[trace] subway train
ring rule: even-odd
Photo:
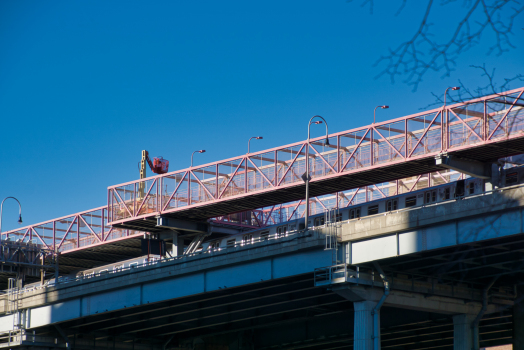
[[[470,177],[439,185],[349,206],[337,209],[332,216],[331,222],[346,222],[352,220],[360,220],[364,217],[398,211],[460,199],[485,192],[485,181],[480,179]],[[212,254],[238,247],[242,247],[259,242],[277,239],[283,239],[295,233],[302,228],[300,224],[304,224],[304,218],[299,218],[290,221],[242,233],[231,235],[218,239],[208,238],[195,253],[181,257]],[[78,272],[67,276],[59,277],[59,283],[67,283],[80,278],[85,279],[137,268],[144,266],[157,264],[171,259],[159,256],[144,256]],[[499,187],[507,187],[524,184],[524,165],[500,170]],[[325,212],[309,216],[308,227],[312,228],[324,226],[326,218]],[[43,287],[36,283],[26,286],[24,290]],[[43,286],[50,286],[55,284],[55,279],[49,279]]]

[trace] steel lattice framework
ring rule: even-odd
[[[84,248],[91,247],[95,245],[133,236],[142,232],[111,227],[107,222],[107,207],[100,207],[93,209],[51,220],[2,233],[2,239],[7,240],[23,242],[37,242],[42,245],[46,249],[58,252],[66,252]]]
[[[61,253],[80,253],[87,248],[96,248],[108,243],[118,243],[122,240],[140,237],[144,232],[113,227],[108,224],[107,211],[106,206],[97,208],[9,231],[2,232],[3,241],[30,242],[41,244],[43,248]],[[456,171],[444,171],[431,173],[385,183],[361,187],[317,197],[310,198],[310,208],[311,214],[321,213],[330,208],[341,208],[414,191],[457,180],[464,176]],[[305,210],[305,200],[301,200],[289,203],[283,203],[258,210],[253,210],[225,215],[220,217],[213,218],[212,222],[222,225],[229,225],[246,229],[256,229],[271,225],[275,225],[295,219],[303,218]]]
[[[144,230],[155,230],[157,215],[193,220],[202,220],[248,210],[304,199],[304,184],[301,177],[305,170],[306,158],[310,163],[310,194],[316,196],[422,174],[444,169],[435,165],[434,156],[444,152],[458,156],[481,161],[492,161],[498,158],[524,152],[524,102],[522,98],[524,87],[503,93],[492,95],[351,130],[329,135],[329,145],[324,145],[324,137],[313,139],[228,159],[200,166],[109,187],[108,192],[109,223],[114,226]]]

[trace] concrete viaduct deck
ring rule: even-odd
[[[478,330],[482,347],[523,341],[524,318],[521,305],[524,249],[524,199],[522,186],[515,186],[458,200],[366,217],[341,223],[339,231],[344,248],[339,257],[343,264],[332,267],[333,251],[325,249],[325,228],[319,227],[306,233],[298,232],[287,237],[220,251],[167,260],[152,265],[25,292],[16,297],[20,313],[0,316],[0,331],[8,334],[16,323],[24,324],[24,331],[7,335],[9,341],[0,346],[94,349],[102,347],[125,349],[316,349],[356,348],[369,349],[371,309],[384,294],[385,284],[378,272],[387,275],[390,290],[380,314],[382,347],[390,349],[471,349],[471,324],[480,313]],[[6,313],[10,301],[5,297],[0,312]]]

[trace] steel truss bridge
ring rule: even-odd
[[[484,162],[495,161],[499,158],[524,152],[524,101],[522,97],[524,87],[500,94],[492,95],[351,130],[328,135],[329,145],[325,144],[322,137],[296,143],[148,178],[109,187],[108,192],[109,223],[115,227],[147,231],[158,231],[156,216],[161,216],[189,220],[202,220],[304,199],[305,187],[301,175],[305,172],[306,158],[310,163],[310,195],[318,196],[446,169],[435,164],[435,155],[446,153],[459,157]]]
[[[156,226],[158,216],[200,221],[211,219],[220,224],[228,224],[247,229],[261,227],[301,217],[304,210],[304,184],[301,177],[305,170],[306,158],[310,163],[310,189],[312,210],[321,211],[327,207],[341,207],[423,188],[457,179],[458,175],[434,163],[435,156],[444,152],[459,157],[485,162],[491,162],[503,157],[524,153],[524,87],[502,93],[488,96],[355,129],[329,135],[329,145],[324,145],[324,137],[296,143],[110,187],[108,191],[108,206],[101,207],[2,233],[4,239],[39,242],[45,248],[61,253],[60,267],[62,272],[114,262],[140,255],[140,243],[136,238],[145,232],[162,230]]]

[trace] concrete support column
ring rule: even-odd
[[[471,327],[472,324],[475,319],[476,315],[464,314],[461,314],[453,316],[454,330],[454,350],[471,350],[473,347],[473,340],[474,332],[478,337],[478,329],[475,333]]]
[[[517,293],[517,301],[514,306],[513,309],[513,350],[524,350],[524,286],[518,286]]]
[[[491,169],[490,167],[491,173],[491,178],[485,182],[485,186],[484,191],[491,191],[496,189],[500,187],[500,173],[498,164],[494,163],[495,164],[491,164]]]
[[[373,350],[373,314],[372,316],[373,308],[376,306],[377,302],[373,301],[362,301],[360,302],[354,302],[354,311],[355,309],[354,318],[354,350]]]
[[[179,233],[174,232],[172,235],[173,242],[171,254],[173,257],[183,255],[184,251],[184,239],[179,237]]]

